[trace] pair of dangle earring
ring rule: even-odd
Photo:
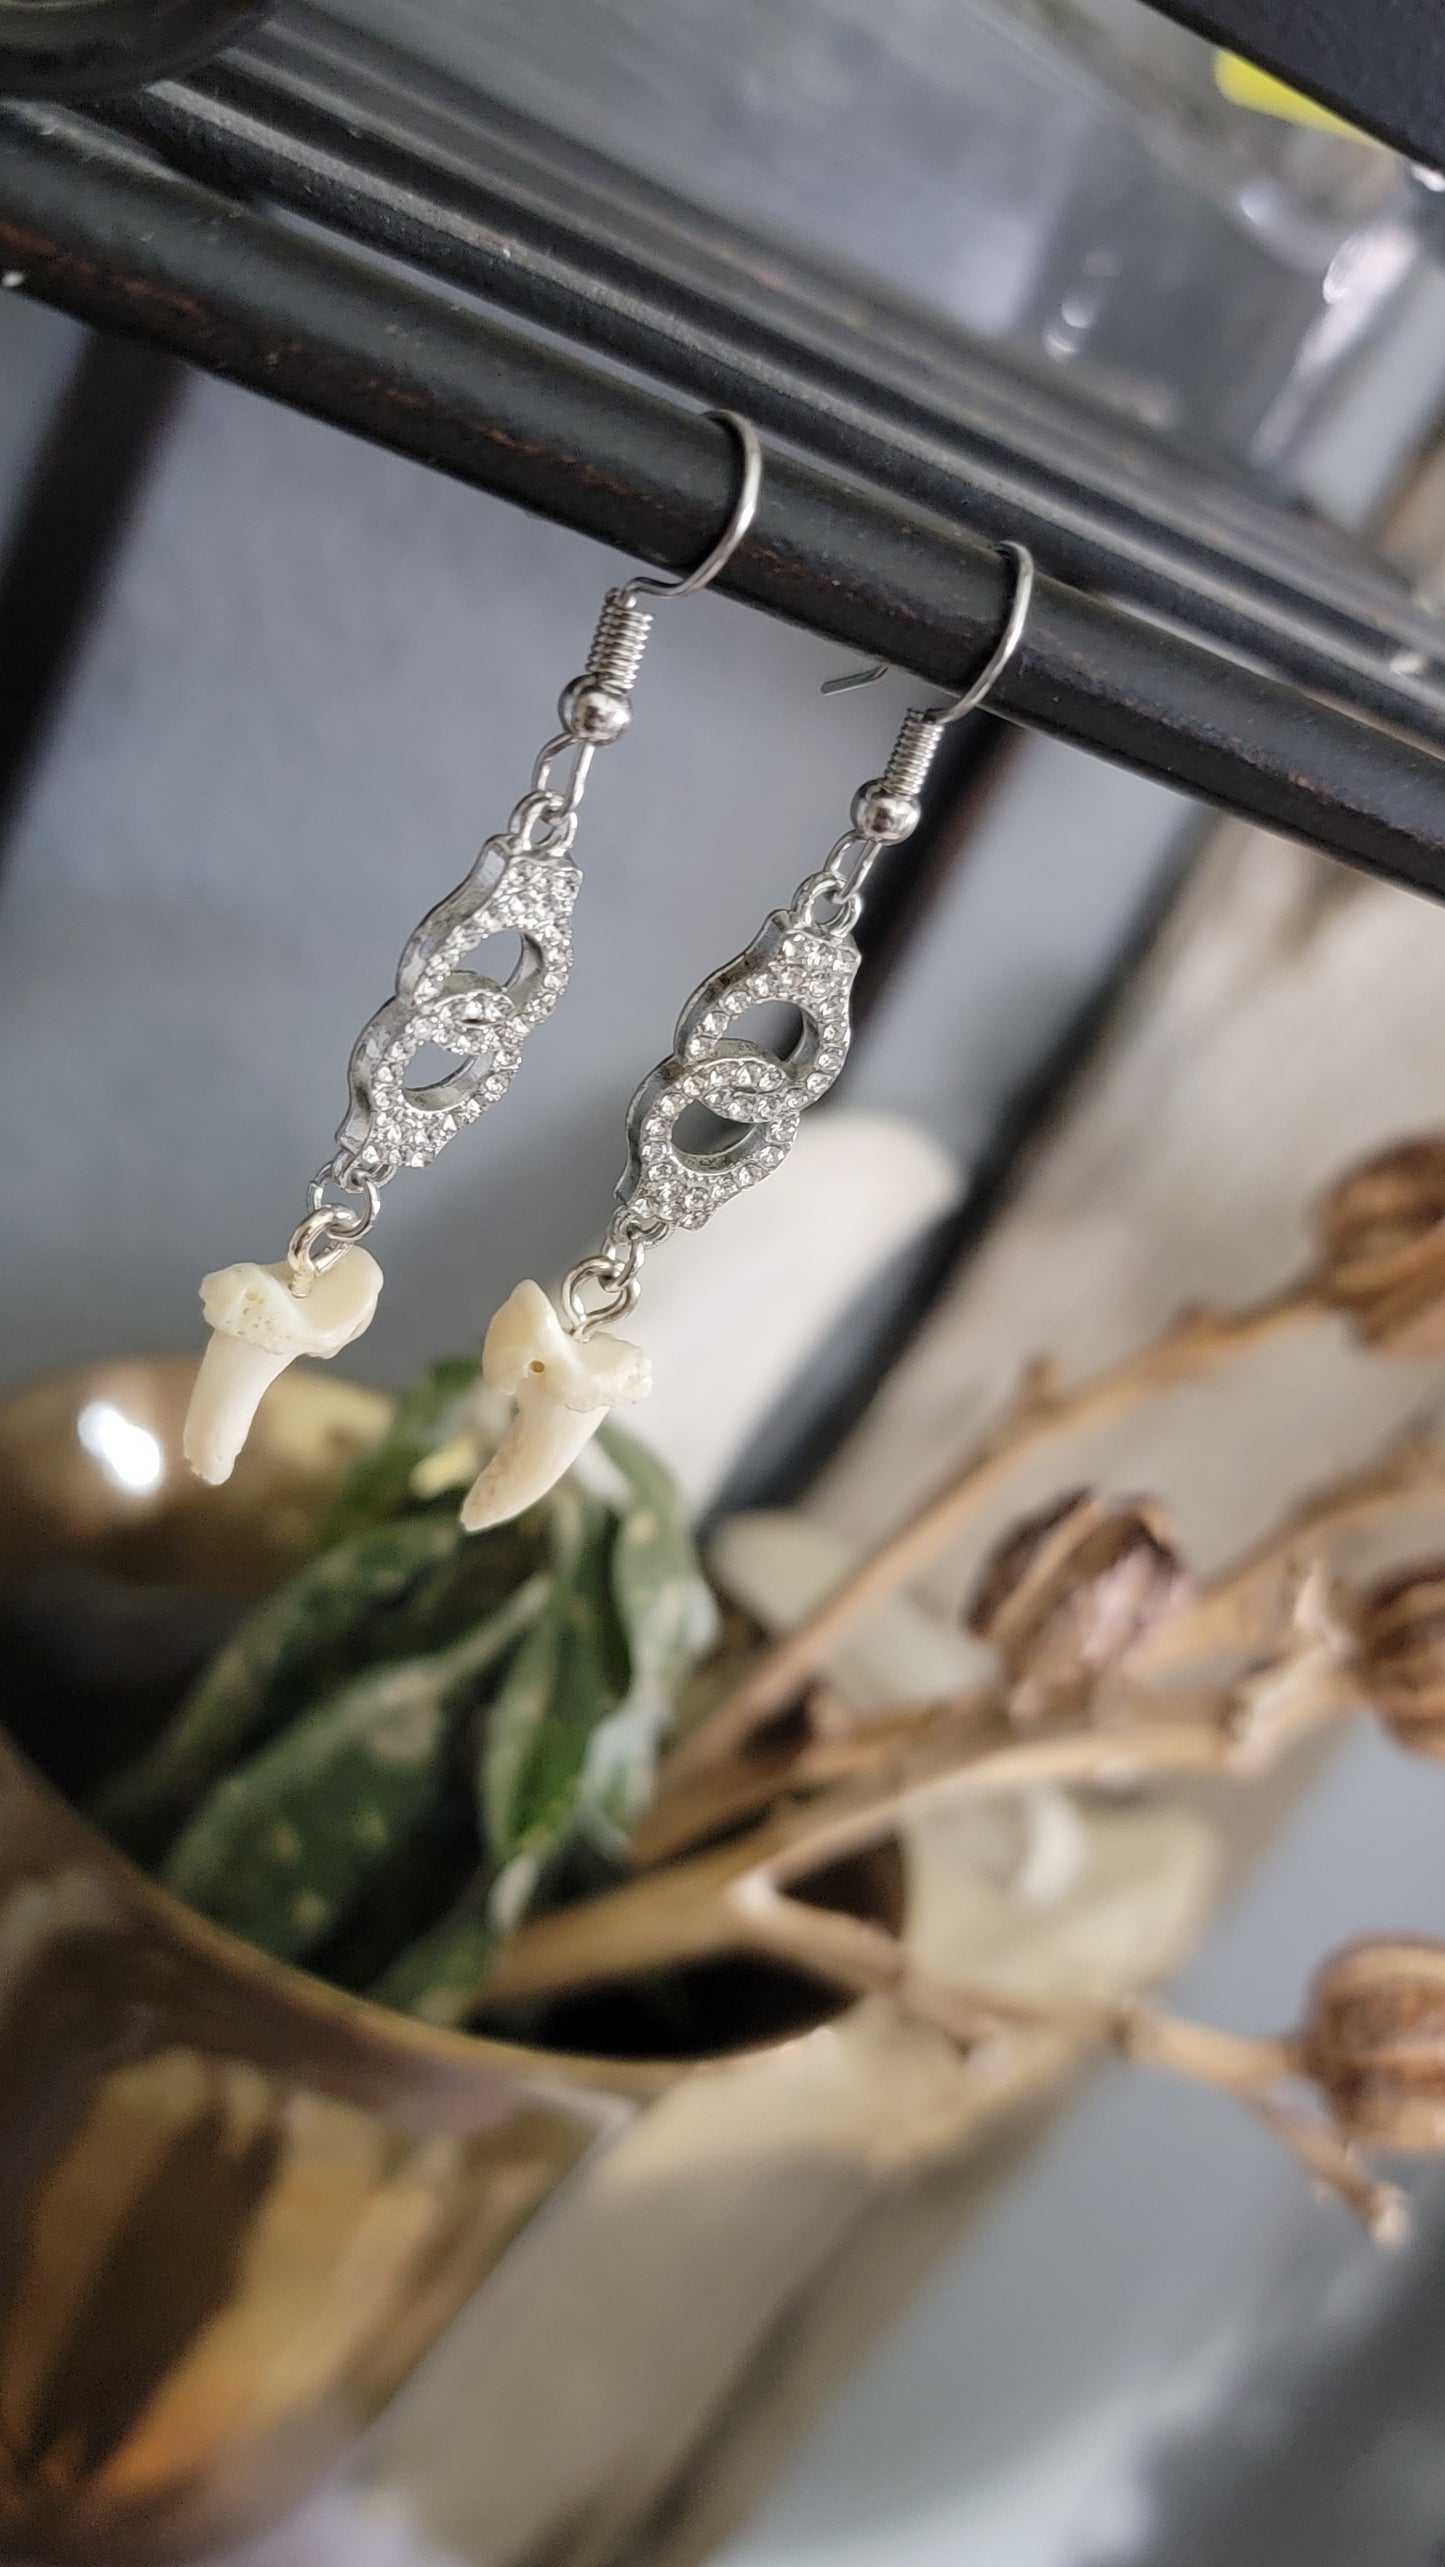
[[[560,1286],[560,1313],[535,1281],[520,1283],[488,1327],[482,1358],[483,1381],[514,1399],[512,1421],[463,1501],[461,1523],[470,1532],[506,1522],[542,1497],[579,1454],[610,1408],[647,1395],[651,1368],[643,1351],[606,1331],[636,1306],[646,1252],[678,1228],[698,1229],[726,1202],[776,1169],[792,1148],[804,1110],[829,1091],[850,1047],[850,993],[860,957],[854,938],[868,876],[883,847],[902,842],[918,824],[924,785],[948,725],[981,704],[1020,644],[1033,587],[1033,558],[1022,545],[1007,544],[1015,579],[999,641],[967,691],[952,706],[908,711],[882,776],[863,784],[853,798],[849,826],[819,869],[804,879],[786,908],[772,912],[751,944],[696,989],[678,1019],[672,1052],[641,1082],[627,1113],[627,1161],[606,1235],[597,1251],[572,1268]],[[737,1021],[764,1002],[784,1002],[801,1018],[800,1032],[782,1055],[732,1032]],[[713,1148],[691,1148],[679,1136],[679,1124],[697,1108],[735,1128]],[[880,668],[831,682],[829,692],[883,675]]]
[[[194,1472],[211,1485],[228,1479],[264,1392],[297,1356],[332,1358],[366,1331],[384,1280],[380,1266],[361,1244],[378,1219],[382,1190],[404,1166],[423,1167],[511,1086],[526,1036],[551,1014],[570,977],[572,913],[582,878],[571,858],[585,786],[595,754],[623,736],[654,616],[641,599],[698,594],[720,573],[753,522],[761,479],[761,454],[752,425],[736,413],[709,413],[729,430],[740,448],[741,470],[734,507],[719,542],[691,575],[673,582],[639,575],[607,594],[584,666],[558,700],[559,729],[536,758],[530,785],[502,831],[487,841],[466,878],[421,920],[402,951],[392,994],[364,1027],[349,1057],[347,1107],[331,1157],[310,1184],[307,1212],[278,1264],[239,1263],[205,1276],[200,1293],[211,1335],[184,1423],[183,1449]],[[520,958],[505,984],[465,967],[477,945],[508,930],[521,938]],[[433,1045],[457,1058],[457,1070],[424,1086],[408,1085],[408,1070],[418,1052]],[[613,1383],[602,1347],[578,1344],[575,1358],[591,1381]]]
[[[538,754],[530,788],[459,887],[423,919],[402,953],[393,994],[365,1026],[350,1056],[347,1112],[282,1264],[232,1266],[204,1278],[202,1305],[212,1332],[185,1422],[184,1449],[194,1471],[213,1485],[228,1478],[266,1388],[299,1354],[330,1358],[365,1332],[382,1286],[381,1269],[360,1243],[377,1220],[382,1189],[403,1166],[423,1166],[511,1085],[526,1035],[552,1012],[571,970],[570,922],[581,879],[571,859],[584,787],[595,752],[622,735],[653,618],[640,597],[697,593],[719,573],[750,527],[759,495],[762,456],[751,424],[726,411],[713,413],[738,440],[743,468],[729,525],[705,562],[681,582],[637,577],[607,595],[585,668],[559,699],[560,730]],[[1033,562],[1024,546],[1007,544],[1015,585],[1002,633],[982,670],[953,706],[908,711],[882,776],[858,788],[846,832],[747,948],[694,991],[677,1024],[673,1052],[642,1081],[627,1112],[627,1160],[605,1239],[563,1279],[559,1312],[537,1282],[520,1283],[490,1323],[482,1355],[483,1382],[513,1399],[511,1422],[462,1503],[466,1530],[505,1523],[544,1496],[576,1459],[612,1407],[644,1398],[652,1383],[647,1355],[608,1330],[637,1304],[645,1254],[677,1228],[700,1228],[724,1203],[777,1168],[794,1144],[803,1111],[833,1086],[850,1047],[850,992],[860,957],[853,936],[875,859],[918,825],[922,791],[948,725],[982,703],[1019,644],[1032,596]],[[752,1009],[771,1000],[796,1010],[801,1031],[783,1054],[731,1032]],[[505,985],[462,967],[477,944],[506,929],[521,936],[522,957]],[[458,1071],[421,1088],[407,1086],[407,1066],[426,1044],[454,1054]],[[677,1126],[696,1107],[732,1128],[715,1147],[689,1147]],[[883,674],[873,669],[832,683],[828,692]]]

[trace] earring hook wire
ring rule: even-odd
[[[706,412],[704,416],[726,427],[736,440],[741,452],[742,470],[732,511],[720,537],[701,563],[691,573],[676,579],[661,579],[649,576],[637,576],[627,583],[627,596],[679,597],[697,594],[710,585],[725,567],[749,531],[756,512],[762,485],[764,461],[759,439],[750,421],[742,414],[725,408]]]
[[[949,707],[926,710],[921,716],[941,731],[982,704],[1017,651],[1025,629],[1032,600],[1035,572],[1033,556],[1025,545],[1009,540],[996,547],[1000,556],[1010,557],[1015,569],[1013,593],[1004,626],[983,667],[965,690]],[[876,663],[826,680],[820,691],[825,695],[836,695],[875,683],[888,674],[887,663]]]

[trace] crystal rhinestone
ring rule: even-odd
[[[847,935],[827,935],[796,919],[785,933],[776,914],[747,953],[725,966],[694,994],[678,1027],[676,1055],[651,1075],[647,1107],[634,1127],[634,1148],[621,1199],[641,1218],[695,1229],[734,1194],[753,1186],[780,1164],[793,1145],[803,1107],[825,1094],[845,1059],[849,1040],[848,1002],[858,953]],[[732,1035],[731,1027],[755,1005],[780,1000],[798,1009],[804,1021],[803,1036],[781,1060],[775,1051]],[[745,1129],[730,1149],[693,1159],[679,1148],[674,1129],[685,1108],[699,1102]]]

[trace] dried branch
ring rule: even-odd
[[[934,1732],[897,1750],[865,1779],[838,1787],[802,1809],[784,1809],[746,1836],[645,1875],[617,1890],[528,1921],[510,1937],[476,1996],[490,2003],[553,1996],[709,1955],[750,1949],[751,1901],[889,1837],[903,1818],[929,1799],[984,1800],[1059,1782],[1124,1788],[1150,1775],[1218,1772],[1230,1761],[1230,1742],[1216,1729],[1178,1724],[1122,1736],[1088,1732],[1007,1745],[979,1757],[975,1717],[955,1726],[943,1715]]]
[[[1288,2093],[1288,2086],[1303,2073],[1298,2038],[1255,2039],[1233,2035],[1141,2007],[1132,2010],[1121,2023],[1116,2045],[1132,2060],[1163,2066],[1191,2079],[1231,2093],[1259,2117],[1301,2165],[1315,2187],[1340,2199],[1361,2221],[1378,2244],[1396,2246],[1408,2237],[1408,2206],[1397,2188],[1372,2177],[1351,2140],[1332,2118]]]
[[[731,1896],[748,1927],[755,1950],[781,1958],[859,1996],[884,1996],[912,2021],[926,2024],[967,2051],[1003,2030],[1052,2035],[1076,2047],[1108,2045],[1128,2060],[1158,2065],[1231,2094],[1259,2117],[1295,2158],[1316,2188],[1340,2198],[1381,2245],[1398,2246],[1409,2234],[1408,2206],[1398,2189],[1373,2177],[1338,2124],[1286,2091],[1302,2070],[1295,2039],[1238,2036],[1139,2006],[1075,1998],[1039,1998],[998,1989],[950,1984],[919,1970],[894,1936],[864,1920],[804,1906],[755,1874],[736,1886]]]
[[[1275,1336],[1318,1317],[1324,1307],[1317,1278],[1310,1274],[1278,1295],[1231,1316],[1205,1310],[1187,1312],[1150,1345],[1073,1390],[1061,1389],[1051,1368],[1035,1367],[1015,1401],[949,1480],[900,1528],[848,1573],[803,1622],[762,1653],[667,1759],[669,1785],[689,1779],[733,1752],[792,1701],[844,1633],[927,1567],[956,1538],[994,1489],[1026,1456],[1052,1439],[1120,1414],[1151,1394],[1200,1377]]]
[[[1106,1696],[1109,1736],[1125,1742],[1166,1720],[1228,1732],[1243,1764],[1274,1756],[1302,1732],[1359,1706],[1359,1684],[1342,1658],[1343,1635],[1327,1635],[1323,1610],[1311,1626],[1307,1612],[1320,1547],[1329,1538],[1445,1491],[1439,1454],[1411,1440],[1373,1465],[1318,1492],[1201,1591],[1175,1607],[1158,1629],[1133,1649]],[[806,1796],[847,1777],[881,1776],[900,1750],[944,1744],[949,1758],[991,1755],[1010,1737],[999,1686],[987,1684],[951,1702],[912,1706],[874,1717],[839,1735],[812,1733],[777,1748],[750,1741],[692,1777],[666,1765],[654,1803],[637,1830],[632,1851],[639,1864],[653,1866],[790,1797]],[[1237,1676],[1191,1689],[1161,1682],[1214,1651],[1252,1647],[1277,1652]],[[1281,1632],[1281,1589],[1291,1590],[1288,1622]]]
[[[1227,1735],[1213,1725],[1162,1722],[1132,1730],[1084,1730],[1005,1745],[982,1755],[947,1734],[946,1725],[874,1775],[775,1820],[759,1837],[769,1839],[762,1861],[777,1883],[793,1881],[886,1839],[923,1806],[945,1800],[952,1804],[998,1797],[1055,1784],[1128,1790],[1150,1778],[1217,1773],[1228,1768],[1234,1751]]]
[[[1130,1656],[1130,1674],[1151,1674],[1212,1651],[1264,1645],[1282,1584],[1306,1575],[1330,1540],[1385,1516],[1437,1497],[1445,1504],[1445,1473],[1438,1448],[1413,1435],[1389,1447],[1376,1461],[1315,1491],[1193,1596],[1182,1603]]]
[[[1408,2244],[1412,2230],[1408,2200],[1400,2188],[1371,2176],[1354,2145],[1340,2134],[1330,2122],[1278,2096],[1263,2094],[1247,2098],[1249,2106],[1293,2155],[1317,2191],[1339,2198],[1359,2219],[1376,2245],[1393,2250]]]
[[[789,1800],[809,1796],[838,1781],[870,1775],[902,1751],[937,1737],[946,1723],[962,1754],[966,1738],[981,1752],[1004,1738],[997,1687],[989,1684],[968,1695],[949,1700],[905,1706],[821,1735],[811,1724],[801,1739],[771,1749],[758,1743],[660,1793],[635,1830],[630,1850],[635,1864],[648,1869]]]
[[[1013,2032],[1046,2035],[1074,2049],[1105,2047],[1134,2062],[1158,2065],[1232,2095],[1258,2116],[1295,2158],[1316,2187],[1341,2199],[1380,2244],[1399,2245],[1408,2235],[1408,2207],[1398,2189],[1373,2177],[1348,2137],[1329,2116],[1289,2094],[1302,2070],[1296,2039],[1244,2037],[1168,2015],[1132,2002],[1036,1996],[992,1987],[949,1983],[920,1968],[897,1937],[869,1920],[811,1906],[786,1894],[766,1865],[726,1879],[726,1859],[712,1857],[705,1884],[699,1868],[692,1885],[698,1895],[689,1915],[688,1958],[740,1949],[786,1963],[856,1998],[883,1998],[909,2020],[928,2026],[968,2055],[982,2043]],[[499,1974],[505,1996],[543,1993],[537,1977],[506,1969],[516,1944]],[[614,1906],[636,1925],[643,1905],[624,1891]],[[554,1916],[530,1931],[542,1943],[566,1918]],[[607,1945],[614,1965],[621,1947],[613,1935]]]

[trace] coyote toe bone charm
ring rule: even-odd
[[[297,1292],[290,1264],[239,1263],[206,1276],[200,1289],[204,1315],[213,1332],[196,1379],[183,1429],[183,1450],[191,1469],[213,1486],[228,1480],[266,1388],[300,1355],[329,1359],[360,1336],[371,1322],[383,1281],[380,1265],[363,1249],[352,1245],[316,1276],[305,1293]]]
[[[562,1477],[614,1405],[644,1399],[651,1387],[651,1366],[642,1349],[614,1337],[577,1338],[567,1331],[538,1283],[521,1282],[491,1320],[483,1350],[482,1375],[487,1387],[512,1395],[516,1410],[496,1450],[469,1490],[461,1509],[462,1526],[471,1533],[510,1521],[542,1497]]]

